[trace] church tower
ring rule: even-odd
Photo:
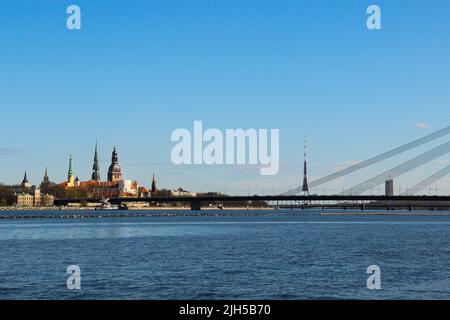
[[[41,188],[43,192],[47,192],[49,188],[50,188],[52,184],[50,180],[48,175],[48,171],[47,167],[45,167],[45,171],[43,179],[40,185],[40,190]]]
[[[21,186],[22,188],[27,189],[31,187],[31,185],[28,180],[26,170],[24,176],[24,177],[22,181]]]
[[[97,182],[100,181],[100,172],[98,154],[98,148],[97,141],[95,147],[94,162],[93,167],[92,180],[97,181]]]
[[[48,169],[46,165],[44,176],[43,179],[42,184],[47,185],[51,184],[50,183],[50,181],[48,175]]]
[[[115,147],[112,153],[112,157],[111,164],[108,171],[108,181],[113,183],[117,183],[122,180],[122,172],[120,166],[118,162],[118,155]]]
[[[151,187],[151,193],[155,195],[157,190],[156,183],[155,175],[153,172],[153,175]]]
[[[67,186],[69,187],[73,187],[74,185],[75,178],[73,174],[72,165],[72,155],[70,155],[69,160],[68,177],[67,182]]]

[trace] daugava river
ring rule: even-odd
[[[236,211],[225,217],[222,210],[217,216],[178,216],[123,217],[63,219],[0,219],[0,299],[7,299],[422,299],[450,299],[450,214],[348,216],[322,216],[319,211],[300,211],[258,212],[252,216],[241,215]],[[81,271],[81,290],[68,290],[66,283],[68,276],[66,270],[69,265],[78,265]],[[381,269],[381,290],[367,289],[367,267],[375,264]],[[18,212],[0,212],[1,215],[14,215]]]

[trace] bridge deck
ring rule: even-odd
[[[163,203],[190,203],[192,207],[199,207],[201,204],[217,202],[221,203],[232,202],[248,202],[252,201],[279,202],[299,202],[308,203],[332,201],[335,202],[382,202],[386,203],[391,202],[410,202],[415,204],[419,203],[423,204],[441,202],[448,202],[450,207],[450,196],[414,196],[410,195],[390,196],[368,195],[312,195],[308,196],[288,195],[267,195],[265,196],[237,196],[195,197],[163,197],[141,198],[111,198],[107,201],[112,204],[122,204],[132,202]],[[66,205],[69,203],[81,203],[85,202],[98,203],[102,202],[102,199],[93,199],[80,198],[76,199],[55,199],[55,205]]]

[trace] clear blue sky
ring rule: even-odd
[[[0,182],[19,183],[26,169],[32,183],[39,184],[47,164],[51,179],[59,183],[66,178],[68,154],[74,154],[74,172],[83,180],[90,177],[95,142],[98,138],[103,178],[105,178],[112,148],[116,145],[125,176],[149,186],[152,172],[156,171],[160,187],[182,187],[203,191],[207,189],[235,193],[277,192],[300,183],[303,132],[308,134],[311,179],[322,176],[356,161],[362,160],[448,125],[450,100],[450,2],[443,0],[424,1],[222,0],[142,0],[126,1],[0,0],[0,105],[1,111]],[[175,167],[170,160],[170,133],[177,128],[192,128],[194,120],[202,120],[207,128],[280,128],[281,168],[278,176],[260,177],[258,167]],[[378,4],[382,11],[382,31],[369,31],[366,27],[366,9],[369,4]],[[69,31],[66,27],[66,7],[71,4],[80,5],[82,14],[82,30]],[[402,180],[405,187],[441,168],[449,156],[412,173]],[[398,159],[330,186],[336,189],[353,184],[402,160]],[[450,184],[448,178],[439,187],[446,188]],[[427,124],[424,129],[416,127],[418,123]]]

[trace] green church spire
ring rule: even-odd
[[[70,179],[73,175],[72,164],[72,155],[70,155],[69,160],[68,178],[69,181]]]
[[[92,180],[99,181],[100,181],[100,172],[98,156],[98,145],[96,141],[95,149],[94,162],[93,169]]]

